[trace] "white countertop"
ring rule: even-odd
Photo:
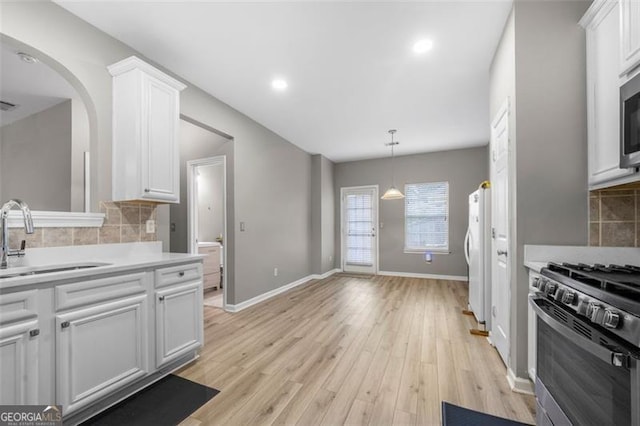
[[[547,266],[548,262],[529,261],[525,261],[524,263],[525,267],[526,267],[534,271],[539,273],[540,272],[542,268]]]
[[[88,263],[105,263],[105,265],[89,268],[50,273],[4,278],[0,278],[0,291],[17,287],[22,287],[92,276],[113,273],[140,268],[145,268],[174,265],[187,262],[200,260],[205,256],[197,254],[162,253],[162,242],[151,242],[147,243],[133,243],[62,247],[31,249],[27,249],[25,257],[11,259],[9,268],[2,270],[2,273],[18,272],[22,269],[34,267],[42,268],[51,266],[62,267],[66,265]]]
[[[199,242],[197,243],[198,247],[209,247],[218,246],[222,246],[219,242],[215,242],[215,241],[213,242]]]

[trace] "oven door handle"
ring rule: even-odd
[[[613,351],[603,346],[599,345],[575,332],[557,321],[541,309],[536,302],[538,300],[547,300],[543,297],[537,296],[533,293],[528,296],[530,304],[536,313],[548,326],[579,347],[595,356],[601,360],[614,366],[622,368],[628,368],[630,360],[628,354]]]

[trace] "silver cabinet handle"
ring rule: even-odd
[[[69,321],[65,321],[61,323],[61,327],[62,329],[67,328],[70,326],[70,322]]]
[[[150,189],[149,188],[145,188],[144,191],[146,193],[150,192]]]
[[[40,334],[40,330],[38,329],[32,329],[34,330],[30,330],[29,333],[30,337],[34,337],[39,335]]]
[[[159,296],[159,301],[164,301],[165,300],[165,296]]]
[[[185,272],[183,271],[179,272],[178,275],[179,277],[183,277],[185,274]]]
[[[497,254],[498,256],[502,255],[507,256],[508,252],[505,250],[497,250]]]

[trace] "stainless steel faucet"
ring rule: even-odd
[[[0,269],[6,269],[8,265],[8,256],[24,256],[25,242],[24,240],[20,249],[12,250],[8,248],[8,213],[13,207],[17,207],[21,209],[23,215],[25,232],[28,234],[32,234],[34,230],[31,212],[27,204],[20,200],[16,199],[12,199],[5,203],[0,209],[0,217],[2,232],[2,241],[1,252]]]

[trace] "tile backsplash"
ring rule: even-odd
[[[123,243],[128,242],[157,241],[157,233],[146,233],[146,221],[150,219],[156,220],[156,204],[137,202],[100,202],[100,211],[106,215],[102,228],[88,228],[84,227],[78,228],[69,227],[51,228],[36,228],[34,233],[30,235],[25,234],[23,228],[13,228],[9,230],[9,245],[14,248],[19,247],[21,240],[26,240],[26,248],[50,247],[80,245]]]
[[[594,191],[590,191],[589,206],[589,246],[640,247],[640,189],[636,186],[625,186]]]

